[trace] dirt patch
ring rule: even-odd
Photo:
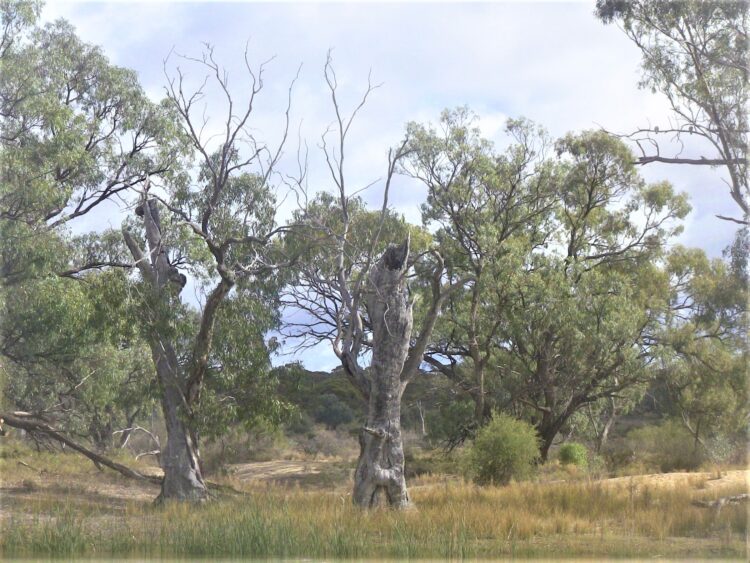
[[[720,477],[716,472],[680,472],[660,474],[649,474],[605,479],[601,481],[604,485],[621,486],[676,488],[691,484],[694,488],[707,490],[719,488],[739,487],[743,485],[748,488],[750,481],[750,470],[731,470],[722,472]]]
[[[36,517],[38,513],[51,509],[61,509],[74,508],[85,512],[102,514],[123,512],[129,503],[150,503],[159,493],[158,485],[131,480],[108,474],[59,475],[45,472],[33,479],[25,479],[21,481],[4,481],[0,490],[0,521],[12,515],[15,519]]]
[[[336,460],[318,460],[310,461],[288,460],[274,460],[276,461],[256,462],[230,465],[227,469],[232,479],[244,483],[272,483],[282,485],[297,485],[314,488],[329,488],[342,485],[347,483],[351,472],[349,463]]]

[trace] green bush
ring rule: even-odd
[[[586,448],[584,445],[577,443],[566,443],[561,446],[558,455],[561,464],[566,465],[572,464],[581,468],[584,469],[588,466],[588,453]]]
[[[688,431],[678,420],[668,420],[657,426],[645,426],[631,431],[627,434],[626,441],[629,449],[632,453],[631,459],[636,462],[640,462],[651,468],[657,468],[663,472],[678,470],[693,470],[698,468],[706,459],[705,453],[699,445],[696,449],[695,441]]]
[[[333,393],[326,393],[320,397],[314,415],[316,421],[325,424],[328,429],[332,430],[336,429],[339,425],[346,424],[354,420],[354,415],[349,406]]]
[[[496,412],[489,423],[478,431],[476,438],[467,449],[464,459],[464,471],[474,481],[479,484],[506,484],[512,479],[520,480],[531,474],[539,457],[539,440],[535,430],[530,424]]]

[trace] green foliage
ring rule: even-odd
[[[120,270],[88,274],[84,283],[55,276],[25,281],[7,294],[1,323],[4,360],[0,369],[5,375],[5,399],[14,409],[55,415],[57,426],[90,437],[101,450],[113,444],[112,432],[132,425],[132,417],[146,412],[153,403],[152,371],[149,352],[138,338],[132,322],[132,301],[126,276]]]
[[[99,48],[83,43],[64,19],[44,25],[37,23],[40,3],[3,1],[0,10],[3,32],[0,48],[0,332],[0,347],[4,405],[53,417],[57,426],[91,438],[100,449],[112,445],[112,431],[128,427],[139,413],[150,408],[153,391],[147,352],[135,328],[132,294],[138,290],[121,270],[100,271],[106,265],[126,266],[121,238],[111,231],[72,236],[66,225],[138,182],[148,172],[168,174],[167,168],[184,153],[169,109],[151,102],[141,88],[133,71],[112,65]]]
[[[664,422],[657,426],[647,426],[630,431],[626,438],[627,443],[635,461],[643,462],[648,468],[655,468],[663,472],[667,472],[679,470],[696,470],[706,459],[705,454],[681,422],[673,419]]]
[[[351,409],[335,395],[331,393],[326,393],[319,398],[315,416],[315,420],[324,424],[330,429],[335,429],[339,426],[350,422],[355,418]]]
[[[565,443],[559,448],[558,456],[561,463],[565,465],[574,465],[583,469],[587,468],[588,464],[588,453],[587,449],[583,444],[577,443]]]
[[[352,387],[341,370],[336,370],[331,374],[307,371],[299,364],[289,364],[275,368],[272,373],[278,382],[277,393],[296,409],[290,419],[289,430],[294,433],[303,434],[310,431],[312,422],[324,423],[329,429],[334,429],[343,424],[345,425],[362,416],[364,406],[361,398]]]
[[[468,448],[464,461],[465,472],[478,484],[507,484],[511,479],[520,480],[530,476],[539,457],[539,441],[535,430],[530,424],[503,414],[495,413],[489,423],[480,430],[473,442]]]
[[[686,162],[679,147],[687,145],[707,147],[713,152],[700,157],[723,165],[728,173],[730,194],[745,218],[750,211],[750,190],[747,179],[746,158],[748,139],[747,113],[748,89],[746,53],[748,49],[748,3],[744,1],[704,0],[691,0],[656,2],[648,0],[597,0],[597,15],[605,23],[616,22],[641,51],[643,76],[639,86],[664,94],[673,110],[668,129],[660,131],[656,126],[649,136],[649,142],[656,145],[656,154],[665,153],[664,146],[659,147],[660,137],[667,144],[676,140],[675,163]],[[693,157],[692,164],[701,160]]]
[[[449,395],[437,405],[437,409],[434,410],[429,418],[428,434],[432,442],[436,444],[444,444],[451,443],[459,439],[461,430],[467,428],[473,420],[474,414],[474,403],[469,397],[458,398]]]
[[[429,351],[431,367],[444,373],[476,402],[475,419],[481,425],[493,405],[514,403],[524,418],[533,420],[543,440],[543,457],[558,432],[582,406],[608,397],[645,389],[649,361],[639,348],[657,326],[668,305],[669,285],[667,275],[656,265],[668,241],[682,230],[679,222],[690,210],[685,197],[666,183],[646,185],[635,168],[633,154],[623,142],[598,130],[566,135],[554,144],[554,155],[547,150],[551,143],[544,133],[525,120],[509,121],[508,133],[514,142],[500,155],[481,137],[468,110],[461,109],[443,114],[439,129],[409,124],[414,146],[407,171],[427,184],[429,196],[423,210],[423,222],[436,228],[435,239],[448,265],[450,279],[470,278],[469,282],[451,295]]]
[[[466,108],[443,111],[438,127],[411,123],[407,125],[411,152],[403,167],[405,172],[424,183],[428,191],[422,210],[423,223],[435,231],[434,238],[446,263],[448,277],[454,283],[462,279],[471,280],[451,294],[433,334],[433,343],[428,350],[431,366],[459,384],[463,390],[474,389],[469,394],[475,403],[474,417],[480,424],[491,410],[490,400],[499,394],[499,371],[487,369],[497,363],[496,344],[501,335],[504,311],[508,298],[507,288],[524,269],[524,262],[532,249],[544,242],[544,225],[553,196],[555,165],[543,157],[549,139],[544,131],[527,120],[509,120],[506,130],[511,144],[504,152],[498,152],[490,141],[482,138],[476,125],[477,117]]]
[[[211,360],[200,402],[195,408],[195,422],[201,434],[208,438],[218,438],[234,424],[241,422],[248,428],[260,425],[277,425],[287,420],[293,408],[288,399],[279,397],[276,391],[279,383],[275,372],[270,369],[269,352],[265,340],[265,334],[277,324],[276,312],[261,292],[253,292],[251,287],[241,287],[234,296],[224,302],[218,314],[211,353]],[[193,315],[187,326],[186,343],[191,343],[196,327]]]
[[[659,331],[661,345],[656,351],[660,360],[661,368],[658,373],[658,382],[666,397],[668,413],[683,420],[699,444],[707,444],[707,439],[725,435],[733,435],[741,442],[746,431],[747,395],[746,377],[748,361],[747,342],[747,309],[748,297],[747,274],[747,230],[739,230],[735,243],[726,250],[724,259],[709,260],[702,251],[678,247],[669,255],[667,266],[671,279],[670,311]]]

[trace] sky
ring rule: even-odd
[[[174,54],[199,55],[205,42],[213,46],[216,58],[228,71],[231,91],[238,101],[247,95],[249,84],[243,56],[246,47],[253,67],[270,59],[252,121],[253,131],[272,145],[279,140],[289,85],[300,70],[292,95],[292,137],[280,165],[292,172],[296,165],[297,130],[310,149],[309,190],[330,189],[318,148],[321,134],[335,117],[322,72],[327,53],[331,48],[343,109],[353,110],[366,87],[369,73],[377,87],[352,126],[346,157],[348,182],[357,189],[383,177],[387,164],[387,150],[403,137],[406,122],[435,122],[443,109],[467,105],[479,116],[482,133],[501,147],[506,141],[503,130],[506,119],[524,116],[545,127],[554,138],[572,131],[603,128],[624,133],[645,125],[667,125],[669,110],[664,96],[638,89],[640,52],[616,25],[604,25],[594,17],[594,2],[543,2],[517,1],[490,3],[382,3],[126,2],[49,2],[42,11],[43,20],[68,19],[85,41],[100,45],[113,63],[136,70],[146,92],[156,101],[164,96],[165,68],[173,73],[177,63],[194,85],[206,74]],[[713,257],[731,242],[736,226],[715,218],[716,214],[737,215],[719,169],[653,164],[640,169],[646,181],[670,180],[677,190],[688,192],[693,208],[678,243],[702,248]],[[401,178],[393,187],[391,205],[411,221],[420,223],[419,207],[427,193],[416,184]],[[337,361],[325,344],[296,358],[288,355],[275,359],[276,364],[300,358],[309,369],[331,369]],[[112,207],[88,218],[80,228],[92,229],[115,225],[122,216]],[[208,95],[205,101],[210,130],[218,130],[225,107],[218,96]],[[375,184],[363,194],[375,206],[380,199],[382,184]],[[280,213],[288,215],[295,201],[288,197]],[[683,156],[698,150],[689,146]]]

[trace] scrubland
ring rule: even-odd
[[[5,448],[0,460],[2,533],[0,545],[4,557],[223,557],[404,558],[583,557],[744,558],[747,506],[728,504],[719,510],[695,505],[694,500],[709,500],[747,492],[747,471],[738,469],[716,472],[679,473],[599,479],[571,473],[566,480],[534,480],[506,485],[478,487],[454,476],[425,474],[410,481],[415,508],[401,513],[384,509],[366,513],[352,506],[348,493],[347,462],[333,461],[291,465],[286,479],[267,479],[249,463],[218,476],[217,498],[201,506],[153,505],[159,487],[100,472],[84,460],[69,454],[35,453],[23,448]],[[307,470],[317,476],[309,483],[302,478]]]

